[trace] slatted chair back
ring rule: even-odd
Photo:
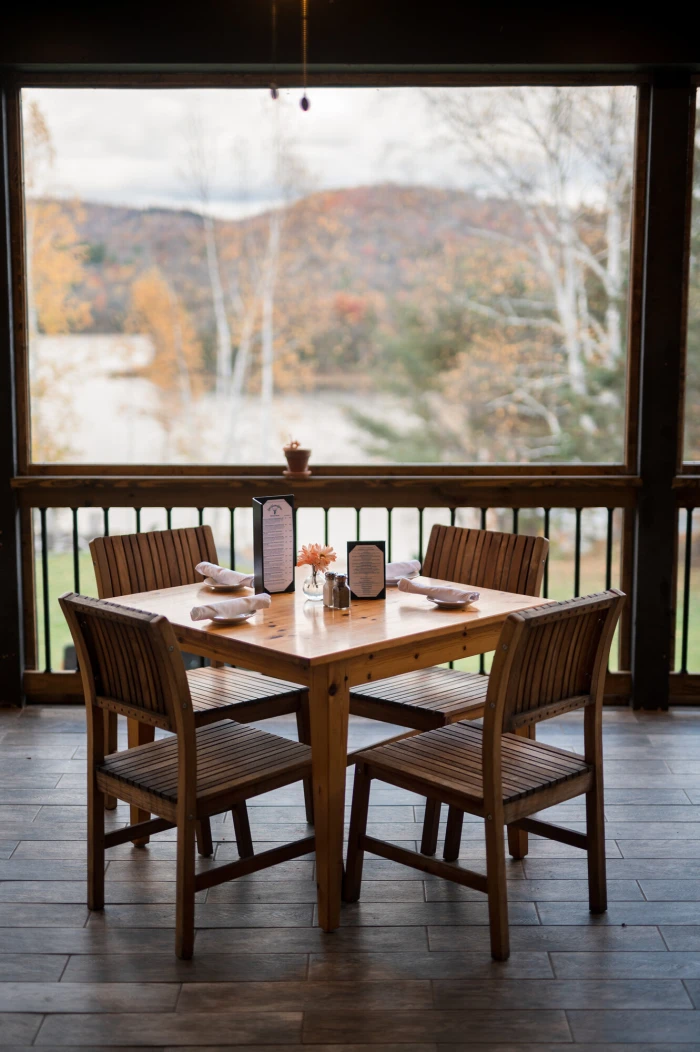
[[[422,569],[425,576],[524,595],[539,596],[549,545],[547,538],[435,524],[432,529]]]
[[[203,579],[195,570],[196,564],[202,561],[217,562],[217,553],[210,525],[202,525],[197,527],[95,538],[90,544],[99,597],[103,599],[180,585],[197,583]]]
[[[490,676],[486,703],[485,740],[489,732],[495,736],[583,706],[601,707],[611,642],[625,597],[618,589],[606,592],[556,603],[510,615],[503,627]]]
[[[72,634],[80,667],[89,720],[94,708],[115,712],[147,724],[194,736],[194,722],[189,687],[172,626],[163,616],[130,609],[97,599],[66,593],[58,599]]]

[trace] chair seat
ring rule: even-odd
[[[428,730],[465,719],[476,719],[482,716],[488,687],[488,676],[437,667],[431,667],[351,688],[351,712],[356,715],[380,718],[398,725]]]
[[[197,730],[197,801],[205,803],[229,794],[255,795],[265,791],[266,782],[284,779],[277,784],[287,784],[311,774],[311,750],[309,746],[273,735],[249,726],[224,721]],[[110,754],[97,769],[98,776],[108,776],[134,788],[150,793],[172,804],[177,801],[178,770],[178,741],[176,735],[124,751]]]
[[[261,675],[255,672],[236,668],[203,667],[188,671],[187,676],[192,700],[196,726],[200,727],[221,720],[226,712],[230,712],[231,717],[241,722],[297,712],[301,697],[307,692],[307,688],[297,684]]]
[[[483,785],[482,762],[483,729],[471,723],[459,723],[362,752],[356,755],[356,761],[368,764],[374,777],[397,776],[403,781],[427,789],[446,790],[478,809],[483,805]],[[504,803],[512,803],[580,776],[587,775],[592,769],[582,757],[551,746],[507,733],[501,737]]]

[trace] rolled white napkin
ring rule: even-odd
[[[458,588],[417,582],[403,578],[398,581],[398,590],[424,595],[430,598],[452,603],[473,602],[479,600],[480,592],[464,590]]]
[[[416,574],[420,572],[421,564],[419,560],[409,560],[405,561],[388,562],[386,565],[386,579],[395,579]]]
[[[195,568],[197,572],[208,578],[216,584],[234,587],[253,586],[254,578],[252,574],[244,574],[237,571],[221,567],[217,564],[213,564],[209,562],[204,561],[197,564]]]
[[[252,596],[231,599],[193,608],[190,612],[190,616],[193,621],[223,617],[230,618],[247,613],[252,613],[260,609],[266,608],[271,605],[271,597],[266,593],[260,593]]]

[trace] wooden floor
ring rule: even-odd
[[[329,936],[313,926],[315,891],[312,856],[200,894],[194,961],[178,962],[173,954],[174,835],[163,833],[144,851],[126,845],[108,852],[106,909],[91,915],[85,905],[84,715],[78,707],[30,708],[22,712],[0,710],[0,1045],[4,1047],[181,1049],[306,1046],[355,1052],[368,1045],[411,1052],[473,1050],[558,1052],[573,1045],[604,1052],[700,1050],[700,710],[681,710],[665,716],[610,709],[604,718],[609,909],[604,917],[588,915],[584,856],[572,849],[532,837],[529,858],[508,866],[512,956],[505,965],[490,960],[486,905],[481,895],[378,859],[369,859],[361,903],[343,908],[343,929]],[[306,834],[301,786],[258,799],[252,817],[254,838],[260,847]],[[413,846],[420,833],[421,803],[409,794],[385,786],[373,794],[369,832]],[[580,741],[580,720],[566,717],[540,728],[542,739],[576,749]],[[474,869],[484,864],[482,824],[466,819],[462,855]],[[236,858],[230,815],[213,823],[218,859]],[[550,810],[559,822],[582,829],[583,805],[579,801]],[[370,724],[353,724],[354,745],[365,741]],[[281,720],[274,729],[293,736],[293,725]],[[109,822],[124,823],[127,813],[122,806]]]

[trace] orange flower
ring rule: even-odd
[[[335,561],[337,557],[333,548],[328,545],[321,545],[317,543],[302,546],[298,556],[297,566],[307,565],[318,571],[325,571],[331,563]]]

